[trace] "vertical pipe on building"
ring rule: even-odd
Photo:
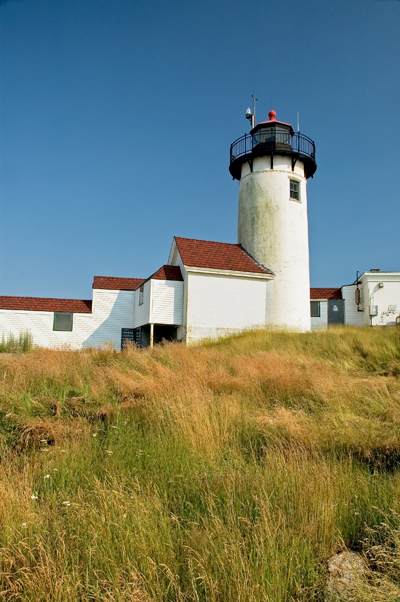
[[[152,348],[154,344],[154,325],[152,322],[150,325],[150,347]]]

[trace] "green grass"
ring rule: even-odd
[[[21,355],[5,355],[0,358],[0,590],[2,600],[59,602],[86,601],[300,602],[324,600],[328,556],[345,546],[364,552],[368,565],[368,578],[354,584],[353,600],[398,600],[400,576],[400,478],[399,474],[400,384],[396,368],[400,360],[400,329],[342,329],[307,334],[259,331],[190,348],[174,343],[146,350],[131,349],[119,354],[107,349],[82,352],[37,350]]]
[[[0,353],[26,353],[33,350],[33,337],[29,331],[25,331],[16,336],[11,333],[6,337],[3,332],[2,338],[0,344]]]

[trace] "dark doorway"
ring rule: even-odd
[[[157,344],[162,342],[162,340],[171,341],[177,341],[177,327],[169,325],[160,325],[154,324],[154,338],[153,343]],[[150,325],[147,324],[135,329],[134,333],[135,339],[135,343],[140,347],[146,347],[150,345]]]
[[[177,327],[168,325],[154,325],[154,344],[161,343],[163,339],[167,341],[177,341]]]
[[[328,299],[328,324],[344,324],[344,299]]]

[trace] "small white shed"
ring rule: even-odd
[[[340,288],[310,288],[310,295],[311,328],[314,330],[321,328],[325,328],[331,324],[345,324],[345,304],[342,296],[342,292]]]

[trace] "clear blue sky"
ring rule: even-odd
[[[400,271],[400,0],[253,0],[191,1],[174,0],[4,0],[0,2],[0,202],[0,295],[15,295],[90,298],[93,275],[147,277],[167,261],[173,235],[236,243],[238,184],[228,173],[230,143],[249,130],[244,114],[253,94],[258,97],[257,121],[267,120],[270,108],[277,110],[277,119],[294,124],[299,110],[301,131],[316,142],[318,170],[308,185],[311,279],[312,286],[337,286],[354,281],[356,271],[374,267]]]

